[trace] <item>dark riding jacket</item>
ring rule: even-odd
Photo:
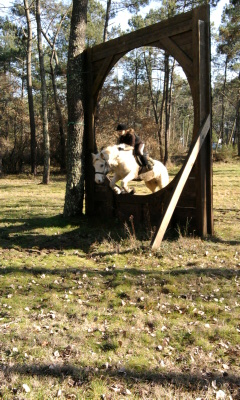
[[[118,142],[118,144],[122,144],[123,143],[133,147],[134,149],[134,155],[140,155],[139,149],[141,144],[143,144],[143,143],[139,136],[138,137],[135,133],[127,132],[126,133],[120,136]]]

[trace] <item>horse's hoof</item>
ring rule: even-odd
[[[120,194],[122,193],[120,189],[116,188],[118,189],[114,189],[115,194],[119,195]]]

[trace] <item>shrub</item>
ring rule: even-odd
[[[215,150],[213,154],[214,161],[218,161],[227,162],[231,160],[236,156],[237,152],[237,148],[231,145],[224,145],[220,148],[216,148],[216,152]]]

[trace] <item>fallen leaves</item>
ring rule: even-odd
[[[127,396],[132,394],[130,390],[127,388],[125,388],[121,385],[115,384],[111,386],[110,385],[110,390],[114,392],[115,393],[121,394],[122,395]]]

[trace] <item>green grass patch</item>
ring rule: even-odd
[[[84,216],[65,219],[62,215],[65,191],[65,179],[54,176],[48,186],[40,185],[40,179],[24,176],[4,178],[0,180],[0,336],[0,397],[4,399],[113,399],[215,399],[218,390],[223,390],[227,398],[239,399],[240,319],[240,163],[214,163],[213,190],[215,235],[205,240],[189,237],[181,232],[172,240],[164,240],[160,249],[153,253],[149,248],[149,239],[136,239],[116,221],[109,222],[104,227],[96,221]]]

